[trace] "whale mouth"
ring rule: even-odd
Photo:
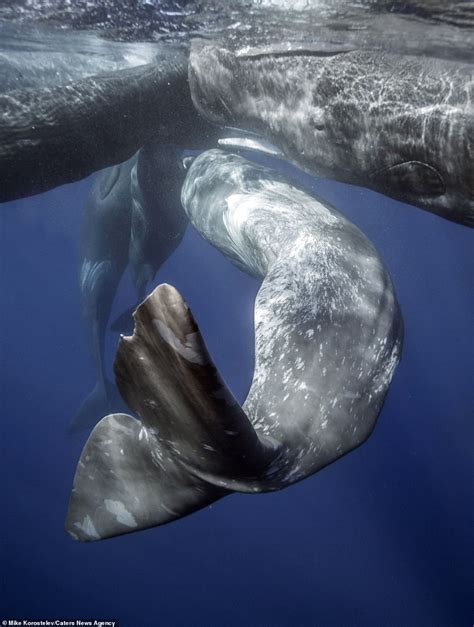
[[[417,197],[439,197],[446,193],[446,184],[440,172],[433,166],[427,163],[417,160],[402,161],[374,171],[369,176],[371,180],[379,185],[383,188],[389,188],[398,187],[403,193]]]

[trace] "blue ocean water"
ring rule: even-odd
[[[67,434],[67,423],[95,381],[83,334],[77,280],[77,252],[81,210],[91,179],[3,206],[0,215],[0,282],[2,293],[0,351],[2,513],[1,520],[1,617],[38,619],[69,618],[119,619],[121,627],[181,627],[468,626],[472,624],[472,520],[473,354],[472,332],[474,308],[472,230],[365,190],[310,178],[291,169],[303,184],[329,200],[365,232],[378,249],[391,274],[405,319],[405,348],[376,430],[366,444],[316,475],[282,492],[263,495],[232,495],[189,517],[162,527],[87,545],[75,542],[62,529],[77,460],[88,434]],[[244,400],[253,372],[253,302],[259,283],[234,268],[190,227],[182,244],[160,271],[154,283],[169,282],[178,288],[191,306],[214,359],[239,401]],[[135,302],[129,278],[124,278],[112,317]],[[108,350],[111,361],[117,336],[110,335]]]

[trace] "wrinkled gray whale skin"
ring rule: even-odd
[[[239,268],[264,279],[255,302],[256,362],[252,386],[242,408],[238,405],[214,366],[194,319],[179,293],[169,285],[160,285],[136,310],[134,335],[120,340],[115,363],[116,382],[126,403],[140,417],[138,421],[122,413],[105,417],[94,429],[82,453],[75,476],[65,529],[77,540],[96,540],[166,523],[190,513],[234,491],[251,493],[281,489],[314,473],[364,442],[372,431],[400,356],[403,331],[402,319],[390,279],[374,247],[360,231],[333,208],[289,184],[283,175],[217,149],[201,154],[190,166],[182,192],[183,205],[195,229]]]
[[[315,174],[370,188],[462,224],[474,227],[474,66],[454,61],[369,51],[346,51],[318,54],[316,50],[299,50],[297,54],[268,48],[235,51],[223,44],[194,40],[190,58],[190,83],[193,99],[199,111],[215,123],[242,127],[262,134],[281,149],[295,164]]]
[[[107,379],[104,362],[104,347],[106,330],[111,308],[117,288],[128,261],[131,221],[131,172],[137,161],[137,154],[123,164],[109,168],[101,172],[94,183],[85,204],[82,219],[80,245],[80,260],[79,281],[81,300],[81,311],[89,347],[97,376],[97,382],[93,390],[85,400],[72,420],[69,430],[74,431],[95,425],[99,416],[112,410],[111,401],[114,396],[115,387]]]
[[[125,161],[144,145],[153,138],[160,138],[164,142],[190,142],[190,147],[208,140],[208,134],[214,132],[194,108],[190,97],[187,72],[188,54],[184,49],[170,46],[156,63],[120,70],[109,74],[92,76],[68,84],[8,91],[0,95],[0,202],[40,193],[62,184],[76,181],[100,169]]]

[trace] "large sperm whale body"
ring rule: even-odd
[[[75,476],[66,525],[67,531],[78,540],[96,540],[166,523],[190,513],[234,491],[255,492],[280,489],[315,472],[361,444],[371,433],[381,408],[400,354],[402,340],[402,319],[389,277],[375,249],[359,230],[329,206],[290,185],[282,175],[219,150],[205,152],[191,164],[182,192],[183,206],[196,229],[242,270],[264,278],[255,303],[256,364],[252,385],[242,409],[218,374],[192,315],[179,293],[168,285],[160,285],[136,310],[134,336],[121,339],[115,362],[116,382],[126,403],[140,417],[138,421],[125,414],[108,415],[94,429],[82,453]]]
[[[73,431],[95,425],[99,415],[112,411],[114,407],[110,405],[115,399],[115,387],[108,381],[104,361],[104,350],[106,330],[111,308],[118,285],[128,262],[131,222],[132,201],[130,180],[132,170],[137,160],[137,154],[123,164],[109,168],[101,172],[94,183],[85,204],[81,226],[79,279],[81,302],[81,311],[89,347],[97,377],[97,382],[93,390],[85,400],[72,420],[70,427]]]
[[[469,226],[474,224],[474,65],[455,61],[367,51],[318,52],[316,48],[285,51],[285,46],[232,49],[224,44],[194,40],[190,58],[190,83],[193,99],[199,111],[215,123],[242,127],[260,133],[281,148],[285,155],[301,167],[315,174],[367,187]]]
[[[69,84],[9,91],[0,95],[0,203],[45,191],[59,185],[75,181],[103,168],[123,162],[153,138],[161,138],[164,143],[186,141],[191,147],[203,140],[208,141],[209,126],[198,113],[191,102],[187,73],[188,53],[183,48],[172,46],[162,51],[160,59],[154,63],[126,69],[107,74],[88,77]]]

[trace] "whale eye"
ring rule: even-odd
[[[324,130],[325,126],[324,121],[324,110],[320,107],[314,107],[313,111],[312,111],[310,120],[312,125],[316,130],[320,131]]]

